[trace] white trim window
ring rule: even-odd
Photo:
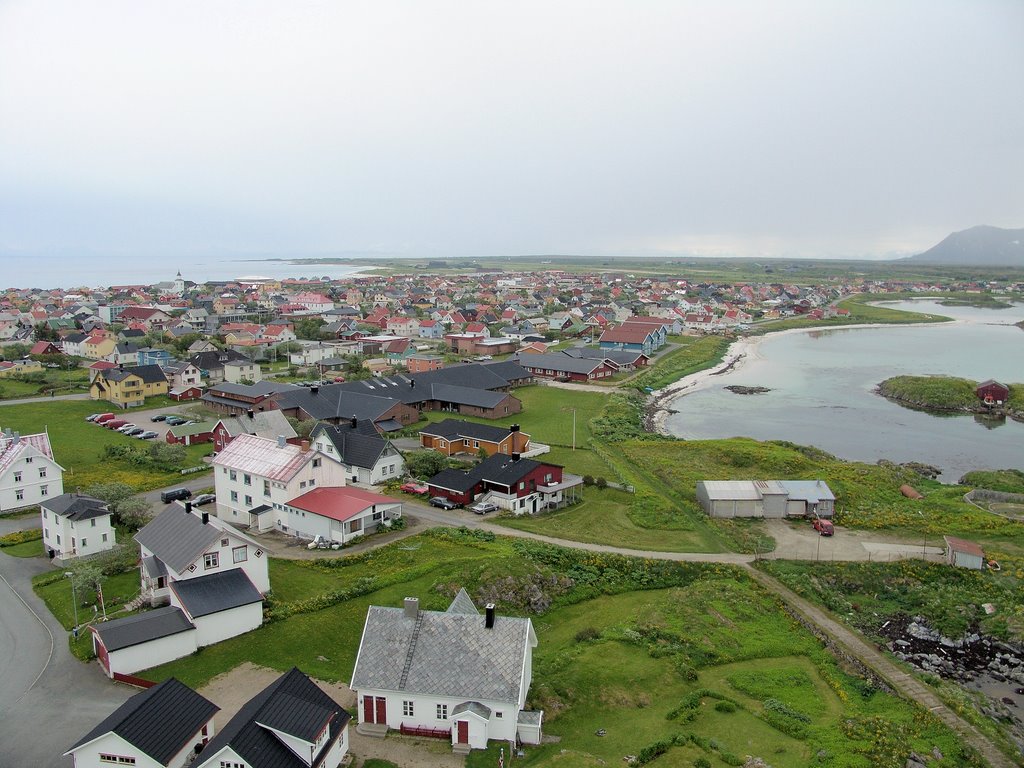
[[[448,704],[436,704],[436,719],[444,721],[448,720]]]
[[[402,711],[403,717],[414,717],[414,702],[410,700],[403,700],[402,705]]]

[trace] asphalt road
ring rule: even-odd
[[[61,756],[64,751],[136,691],[126,686],[111,683],[93,663],[87,666],[74,658],[68,649],[67,634],[31,589],[31,577],[51,569],[49,563],[41,558],[16,558],[0,552],[0,714],[0,768],[31,766],[35,768],[68,768],[73,762]],[[0,532],[38,526],[36,518],[0,521]]]

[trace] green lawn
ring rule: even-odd
[[[679,336],[672,338],[672,342],[678,346],[656,358],[648,368],[641,369],[624,383],[637,388],[659,389],[693,373],[710,368],[721,362],[731,340],[718,336],[707,336],[701,337]]]
[[[27,434],[45,430],[49,433],[55,460],[65,468],[64,487],[69,490],[77,487],[84,490],[94,483],[119,481],[127,483],[140,491],[169,485],[181,479],[180,473],[160,471],[149,467],[131,465],[123,461],[103,458],[102,449],[108,445],[138,445],[146,443],[85,421],[87,415],[101,411],[110,404],[91,401],[44,401],[7,407],[0,411],[3,426]],[[190,446],[186,448],[187,456],[182,468],[202,465],[202,457],[212,452],[212,444]],[[155,402],[167,398],[152,398]]]
[[[69,631],[74,627],[74,602],[72,598],[72,586],[70,580],[51,572],[33,578],[34,591],[42,599],[56,619]],[[102,585],[104,601],[109,619],[125,615],[118,612],[124,603],[136,597],[140,589],[139,571],[134,570],[107,578]],[[92,606],[98,602],[96,594],[92,589],[76,589],[79,607],[78,616],[81,623],[92,620],[94,616]]]
[[[75,368],[70,371],[66,370],[46,369],[43,373],[30,375],[26,378],[0,378],[0,400],[26,398],[47,395],[52,391],[59,395],[86,392],[89,386],[88,370],[84,368]]]
[[[605,461],[592,450],[578,447],[575,451],[568,447],[552,446],[551,451],[538,457],[537,460],[553,463],[563,466],[570,473],[580,475],[589,475],[596,478],[604,476],[607,480],[612,477],[612,471]]]
[[[0,553],[16,557],[28,558],[37,557],[43,557],[45,553],[41,538],[36,540],[28,541],[6,547],[0,548]]]

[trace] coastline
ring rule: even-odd
[[[949,321],[904,324],[878,323],[820,326],[801,328],[791,328],[759,335],[739,338],[729,346],[720,365],[691,374],[650,394],[645,405],[645,425],[650,432],[669,437],[674,437],[666,428],[667,417],[674,412],[671,406],[676,400],[706,388],[719,376],[740,369],[749,359],[760,359],[759,348],[762,342],[769,338],[787,335],[827,330],[871,329],[897,327],[901,328],[949,325]],[[955,319],[952,324],[963,324],[971,321]]]

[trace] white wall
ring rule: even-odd
[[[397,730],[401,724],[433,728],[455,728],[455,719],[451,714],[455,707],[467,699],[460,697],[431,696],[401,692],[366,689],[357,691],[357,705],[361,717],[363,710],[363,698],[367,695],[386,698],[387,721],[389,728]],[[488,738],[506,740],[515,739],[516,735],[519,706],[517,702],[501,702],[478,698],[474,700],[491,709],[491,716],[488,722]],[[448,720],[439,720],[436,716],[436,708],[437,704],[448,704]],[[403,715],[403,701],[413,701],[413,716],[409,717]],[[497,717],[499,711],[503,716]]]
[[[111,523],[110,515],[94,518],[76,523],[63,516],[56,515],[51,511],[44,509],[40,511],[43,531],[43,542],[46,549],[53,549],[61,559],[91,555],[114,548],[116,541],[116,535]],[[108,541],[102,541],[105,533]],[[56,543],[59,534],[60,544]]]
[[[177,659],[195,652],[198,647],[197,630],[185,630],[187,631],[108,653],[111,672],[129,674]]]
[[[135,768],[163,768],[162,765],[114,733],[109,733],[81,747],[72,754],[75,768],[111,768],[113,764],[109,762],[100,762],[99,754],[107,754],[135,758]],[[181,764],[171,763],[172,768],[178,768]]]
[[[258,628],[262,623],[263,615],[261,602],[246,605],[193,619],[198,635],[196,644],[200,647],[204,647]],[[172,589],[171,596],[172,604],[177,604],[176,597]]]
[[[62,469],[55,462],[33,447],[29,446],[22,456],[13,462],[0,477],[0,512],[6,511],[39,504],[47,499],[63,494]],[[38,472],[41,467],[46,469],[46,478],[40,478]],[[15,472],[21,472],[21,482],[15,482]],[[19,489],[22,493],[22,499],[17,498]]]

